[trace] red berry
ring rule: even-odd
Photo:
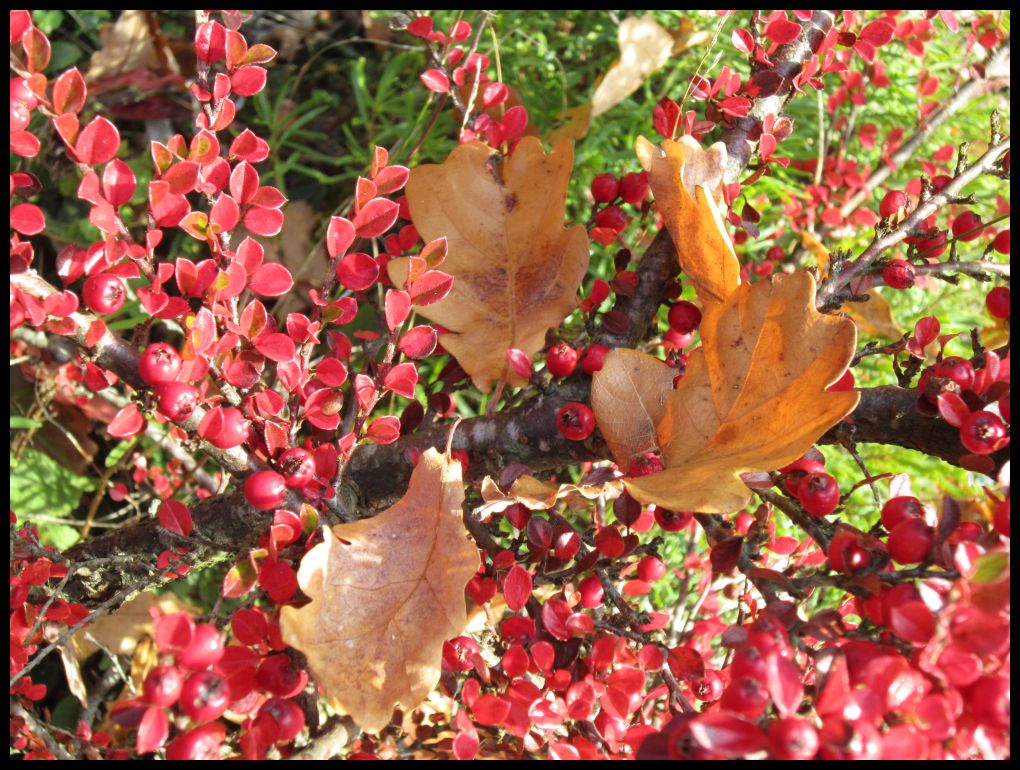
[[[578,586],[578,591],[581,598],[581,604],[588,609],[593,609],[602,606],[604,598],[604,588],[596,575],[590,575],[584,578]]]
[[[849,575],[855,575],[870,564],[870,553],[860,542],[859,535],[853,531],[841,530],[832,537],[827,554],[830,566],[837,571]]]
[[[785,256],[785,252],[782,246],[776,245],[769,248],[766,253],[766,258],[771,261],[779,261],[783,260]]]
[[[221,449],[228,449],[240,445],[248,439],[248,424],[240,410],[233,407],[223,407],[217,406],[207,412],[200,423],[198,431],[201,436],[214,446]]]
[[[714,702],[720,698],[724,689],[724,683],[718,671],[713,669],[706,669],[704,676],[700,679],[694,680],[691,684],[692,692],[697,699],[706,702]]]
[[[638,577],[642,580],[649,583],[655,582],[662,578],[666,573],[666,567],[662,560],[654,556],[645,556],[639,562],[637,568]]]
[[[768,741],[773,757],[782,760],[809,760],[815,757],[819,748],[819,739],[817,730],[806,720],[796,717],[787,717],[775,720],[768,728]]]
[[[684,529],[690,522],[693,518],[693,513],[686,511],[673,511],[655,505],[654,510],[654,516],[657,523],[662,530],[669,532],[675,532]]]
[[[139,358],[138,369],[139,375],[145,383],[153,386],[164,383],[175,381],[180,373],[183,362],[181,356],[173,346],[162,342],[149,344]]]
[[[192,760],[220,760],[220,748],[226,733],[226,726],[221,722],[214,722],[194,728],[176,737],[167,747],[166,758],[173,761]]]
[[[595,420],[592,410],[587,405],[577,402],[570,402],[559,409],[557,413],[557,428],[564,437],[574,441],[581,441],[592,435],[595,427]]]
[[[884,196],[879,206],[879,213],[882,219],[888,219],[901,212],[907,207],[909,200],[904,192],[897,190],[890,190]]]
[[[284,476],[286,486],[290,488],[302,488],[315,478],[315,462],[312,454],[303,448],[295,447],[287,450],[280,455],[277,463]]]
[[[991,412],[981,410],[972,413],[965,418],[960,428],[960,438],[965,448],[976,454],[992,454],[1010,443],[1007,428],[1000,417]]]
[[[198,722],[206,722],[217,718],[225,711],[230,701],[230,694],[229,687],[225,679],[215,672],[206,670],[196,672],[190,675],[183,685],[180,701],[181,708],[187,716]]]
[[[902,258],[894,258],[888,262],[883,271],[883,279],[886,285],[892,288],[899,289],[905,289],[913,286],[915,281],[915,271],[912,265]]]
[[[264,742],[271,744],[294,740],[305,726],[304,714],[300,707],[292,701],[274,697],[264,703],[254,721],[252,728]]]
[[[993,241],[992,248],[1000,254],[1006,255],[1010,255],[1010,230],[1006,229],[998,233]]]
[[[950,380],[957,384],[961,390],[969,390],[973,387],[975,375],[973,366],[970,361],[958,356],[951,356],[944,359],[934,367],[934,376],[945,378]]]
[[[944,253],[948,247],[948,239],[946,233],[942,231],[936,231],[931,235],[917,239],[916,243],[919,256],[926,258],[932,258],[937,257]]]
[[[924,510],[920,500],[913,496],[899,496],[890,499],[883,506],[881,513],[881,521],[886,530],[891,532],[900,522],[909,518],[924,519]]]
[[[784,475],[783,482],[785,487],[789,494],[796,496],[798,486],[805,475],[813,473],[824,473],[825,468],[824,461],[819,461],[805,457],[801,457],[793,463],[780,469],[780,473]]]
[[[256,682],[260,688],[280,697],[293,697],[303,690],[308,681],[307,673],[294,664],[293,660],[285,654],[267,656],[259,665],[256,677]]]
[[[624,229],[630,221],[630,219],[619,206],[611,205],[599,211],[595,216],[595,226],[600,227],[608,228],[618,232]]]
[[[928,555],[934,543],[934,534],[932,528],[927,525],[923,519],[909,518],[902,521],[892,530],[887,542],[887,546],[890,557],[899,564],[906,565],[921,563]]]
[[[591,375],[602,368],[605,357],[610,350],[607,346],[599,344],[591,344],[585,351],[581,359],[581,366],[584,373]]]
[[[690,334],[698,328],[702,319],[702,314],[699,308],[689,301],[682,300],[671,307],[668,314],[668,321],[671,328],[680,334]]]
[[[813,516],[824,516],[832,512],[838,506],[840,495],[838,484],[833,476],[826,473],[813,473],[807,475],[800,481],[797,491],[797,497],[806,511]]]
[[[149,704],[160,707],[169,707],[176,703],[180,695],[184,679],[178,668],[171,665],[166,665],[153,668],[146,677],[143,686],[144,697]]]
[[[217,664],[224,653],[224,647],[221,634],[214,625],[206,623],[196,625],[190,643],[177,656],[177,663],[189,669],[198,670]]]
[[[275,471],[269,470],[262,470],[247,477],[244,482],[244,491],[246,499],[255,507],[264,510],[271,510],[279,507],[286,495],[287,486],[284,477]]]
[[[116,313],[123,307],[126,297],[126,290],[121,278],[107,273],[102,273],[88,277],[82,288],[82,297],[87,307],[96,313],[104,315]]]
[[[723,692],[720,701],[720,708],[725,710],[734,711],[753,720],[758,719],[764,712],[770,701],[770,696],[764,678],[742,676],[733,679]]]
[[[638,173],[628,173],[622,178],[620,188],[620,194],[624,201],[632,205],[636,205],[642,202],[647,196],[649,189],[648,179],[646,171]]]
[[[596,175],[591,184],[591,192],[595,201],[599,203],[608,203],[616,199],[620,190],[620,183],[614,175],[607,173]]]
[[[998,505],[993,515],[993,525],[996,532],[1000,535],[1006,537],[1010,537],[1010,501],[1008,498]]]
[[[192,385],[182,382],[167,382],[155,386],[156,398],[156,404],[159,411],[169,419],[175,422],[182,422],[192,415],[199,401],[199,390]]]
[[[979,237],[983,228],[980,217],[971,211],[965,211],[954,219],[952,226],[952,231],[957,240],[964,242],[969,242]]]
[[[550,348],[546,355],[546,367],[553,376],[562,378],[568,376],[574,372],[580,357],[578,351],[571,347],[565,343],[561,343]]]
[[[630,463],[628,469],[628,474],[633,477],[639,477],[648,475],[662,471],[665,467],[660,457],[654,453],[648,452],[633,458]]]
[[[1010,287],[1000,286],[991,289],[986,297],[985,303],[990,315],[996,318],[1003,319],[1010,319]]]

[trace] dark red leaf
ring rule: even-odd
[[[526,604],[531,595],[533,584],[532,577],[526,569],[516,563],[508,572],[503,585],[503,593],[508,607],[514,612],[520,611]]]
[[[174,500],[166,500],[161,503],[158,512],[158,519],[162,527],[178,535],[186,537],[190,535],[193,527],[190,511],[184,504]]]

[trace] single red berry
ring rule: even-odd
[[[631,219],[619,206],[611,205],[599,211],[595,216],[595,225],[598,227],[608,228],[618,232],[624,229]]]
[[[143,693],[146,700],[149,704],[160,707],[170,707],[176,703],[181,693],[184,679],[180,671],[176,666],[164,665],[152,669],[146,677],[143,686]]]
[[[614,175],[607,173],[596,175],[591,184],[591,192],[594,199],[597,203],[609,203],[617,198],[620,190],[620,182]]]
[[[268,743],[276,743],[290,741],[297,737],[305,725],[303,710],[295,703],[278,697],[274,697],[265,702],[260,709],[251,729]]]
[[[975,375],[972,363],[964,358],[956,356],[949,356],[934,366],[934,375],[951,380],[959,386],[961,390],[969,390],[973,387]]]
[[[840,530],[832,537],[827,554],[830,566],[837,571],[849,575],[856,574],[870,564],[870,552],[861,544],[857,533],[846,530]]]
[[[920,500],[913,496],[904,496],[891,497],[883,506],[881,513],[881,521],[886,530],[891,532],[900,522],[909,518],[924,519],[924,509]]]
[[[594,609],[603,605],[604,598],[604,589],[598,577],[594,575],[589,575],[580,582],[578,589],[581,599],[581,604],[588,609]]]
[[[768,728],[768,742],[773,758],[783,760],[810,760],[816,756],[820,744],[817,729],[806,720],[796,717],[786,717],[775,720]]]
[[[217,406],[207,412],[200,423],[198,431],[201,436],[214,446],[221,449],[228,449],[240,445],[246,441],[248,437],[249,426],[240,410],[234,407],[223,407]]]
[[[1010,319],[1010,287],[1000,286],[991,289],[986,297],[985,303],[989,313],[993,318],[1006,319]]]
[[[981,410],[972,413],[966,417],[960,427],[960,438],[965,448],[976,454],[992,454],[1010,443],[1007,428],[1000,417],[991,412]]]
[[[824,461],[815,460],[805,457],[801,457],[793,463],[780,469],[780,473],[783,474],[783,484],[789,494],[796,496],[798,487],[802,479],[807,475],[813,473],[824,473],[825,469]]]
[[[244,482],[244,491],[246,499],[255,507],[264,510],[271,510],[279,507],[286,495],[287,486],[284,477],[275,471],[269,470],[262,470],[247,477]]]
[[[610,349],[607,346],[599,344],[591,344],[585,351],[581,359],[581,367],[585,374],[591,375],[602,368],[604,360]]]
[[[640,172],[638,173],[628,173],[622,178],[620,186],[620,194],[624,201],[632,205],[636,205],[642,202],[647,196],[649,189],[648,177],[646,172]]]
[[[230,702],[230,692],[227,680],[211,670],[193,672],[185,682],[183,686],[180,701],[181,708],[187,716],[198,722],[207,722],[217,718],[225,711]]]
[[[964,242],[969,242],[979,237],[983,228],[980,217],[972,211],[965,211],[954,219],[952,226],[952,231],[957,240]]]
[[[169,419],[175,422],[182,422],[192,415],[199,402],[199,390],[192,385],[182,382],[167,382],[155,386],[156,404],[159,411]]]
[[[557,413],[557,428],[564,437],[574,441],[582,441],[592,435],[595,427],[595,420],[592,410],[587,405],[577,402],[570,402],[559,409]]]
[[[578,351],[565,343],[561,343],[550,348],[546,355],[546,367],[553,376],[563,378],[568,376],[574,372],[580,357]]]
[[[766,258],[771,261],[775,262],[783,260],[785,256],[785,252],[782,246],[776,245],[769,248],[766,253]]]
[[[277,464],[284,476],[287,488],[300,488],[305,486],[315,478],[315,463],[313,455],[305,449],[298,447],[293,447],[283,452],[278,459]]]
[[[1006,255],[1010,255],[1010,230],[1006,229],[998,233],[993,241],[992,248],[1000,254]]]
[[[178,654],[176,659],[178,664],[192,670],[200,670],[216,664],[222,657],[224,653],[224,647],[221,634],[214,625],[206,623],[196,625],[190,643]]]
[[[883,271],[883,279],[886,285],[892,288],[899,289],[905,289],[913,286],[915,281],[915,271],[913,266],[908,262],[901,258],[894,258],[888,262]]]
[[[825,473],[813,473],[805,476],[798,485],[797,496],[801,504],[808,513],[814,516],[824,516],[834,511],[839,502],[840,496],[838,484],[832,475]]]
[[[706,669],[704,676],[691,682],[691,686],[692,692],[697,699],[706,702],[714,702],[720,698],[724,689],[724,683],[718,671],[714,669]]]
[[[660,457],[656,453],[648,452],[631,459],[628,469],[628,474],[633,477],[639,477],[653,474],[662,471],[665,467]]]
[[[152,386],[175,381],[180,373],[183,362],[181,356],[173,346],[163,342],[150,343],[139,357],[138,372],[143,381]]]
[[[293,697],[303,690],[308,681],[308,674],[298,667],[290,657],[284,654],[267,656],[260,664],[256,676],[256,682],[260,688],[280,697]]]
[[[167,747],[166,758],[173,761],[202,760],[221,760],[220,749],[226,734],[226,726],[221,722],[214,722],[209,724],[199,726],[177,736]]]
[[[702,314],[699,308],[691,302],[682,299],[671,307],[668,314],[668,319],[669,325],[672,329],[681,334],[689,334],[695,331],[700,325],[702,318]]]
[[[764,678],[750,677],[735,677],[724,690],[720,699],[720,709],[737,712],[752,720],[760,718],[770,702],[770,696]]]
[[[645,556],[638,562],[637,571],[638,577],[642,580],[649,583],[655,582],[662,578],[667,572],[666,566],[659,557],[651,556]]]
[[[919,256],[926,258],[932,258],[937,257],[944,253],[948,248],[948,237],[946,233],[942,231],[937,231],[925,237],[918,238],[916,241],[917,249]]]
[[[675,532],[686,528],[693,518],[693,513],[686,511],[674,511],[657,506],[654,506],[654,518],[659,527],[665,531],[670,532]]]
[[[879,213],[881,218],[885,219],[889,219],[905,210],[910,201],[907,196],[903,191],[895,190],[890,190],[884,196],[879,206]]]
[[[892,530],[887,541],[887,546],[890,557],[899,564],[906,565],[921,563],[928,555],[934,543],[934,534],[932,528],[927,525],[923,519],[909,518],[902,521]]]
[[[86,306],[94,312],[103,315],[108,315],[118,312],[124,305],[126,298],[126,290],[121,278],[107,273],[100,273],[87,278],[82,288],[82,296]]]

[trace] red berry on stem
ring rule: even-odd
[[[593,433],[595,426],[595,420],[592,410],[587,405],[577,402],[571,402],[561,407],[557,414],[557,428],[562,435],[571,440],[578,441],[586,439]]]
[[[954,219],[952,226],[953,235],[960,241],[965,242],[971,241],[979,237],[983,228],[980,217],[971,211],[965,211]]]
[[[177,736],[167,747],[166,758],[173,761],[192,760],[220,760],[220,748],[226,735],[226,726],[221,722],[214,723],[199,726]]]
[[[82,296],[86,306],[94,312],[103,315],[116,313],[123,307],[126,297],[126,290],[121,278],[107,273],[103,273],[87,277],[82,290]]]
[[[149,344],[139,358],[138,369],[139,375],[145,383],[153,386],[164,383],[175,381],[180,373],[183,362],[181,356],[173,346],[162,342]]]
[[[915,271],[912,265],[902,258],[894,258],[888,262],[883,271],[883,279],[886,285],[892,288],[899,289],[905,289],[913,286],[915,281]]]
[[[283,501],[286,495],[287,486],[284,477],[275,471],[269,470],[262,470],[247,477],[244,482],[244,491],[246,499],[255,507],[264,510],[271,510],[277,508]]]
[[[924,560],[929,554],[934,543],[934,534],[932,528],[927,525],[923,519],[908,518],[898,524],[889,535],[887,546],[890,557],[897,563],[905,565],[915,564]]]
[[[991,289],[986,297],[985,305],[991,315],[996,318],[1003,319],[1010,319],[1010,287],[1000,286]]]
[[[820,744],[817,729],[806,720],[796,717],[788,717],[775,720],[768,728],[768,741],[773,758],[784,760],[810,760],[816,756]]]
[[[950,356],[935,365],[933,375],[951,380],[959,386],[961,390],[970,390],[974,384],[975,375],[972,363],[964,358],[956,356]]]
[[[684,529],[690,522],[693,518],[693,513],[686,511],[674,511],[657,506],[654,506],[654,518],[661,529],[668,532],[675,532]]]
[[[177,702],[181,692],[184,679],[177,666],[165,665],[152,669],[146,677],[143,686],[143,693],[146,701],[152,705],[162,707],[168,707]]]
[[[640,579],[646,582],[655,582],[662,578],[666,573],[666,567],[662,560],[654,556],[645,556],[639,562],[637,568],[637,573]]]
[[[224,653],[224,647],[222,637],[218,629],[214,625],[206,623],[196,625],[190,643],[177,656],[177,663],[192,670],[199,670],[215,664],[221,659]]]
[[[217,718],[225,711],[230,701],[230,692],[228,682],[216,672],[206,670],[196,672],[190,675],[183,685],[180,701],[181,708],[187,716],[198,722],[206,722]]]
[[[199,390],[192,385],[181,382],[167,382],[155,386],[157,408],[161,413],[174,422],[182,422],[192,415],[199,401]]]
[[[614,175],[607,173],[596,175],[591,184],[591,192],[594,199],[597,203],[608,203],[616,199],[620,190],[620,183]]]
[[[883,506],[881,513],[881,521],[886,530],[891,531],[901,522],[907,519],[914,518],[924,520],[924,510],[920,500],[913,496],[898,496],[890,499]]]
[[[553,376],[558,377],[566,377],[573,373],[576,367],[580,357],[578,351],[571,347],[565,343],[561,343],[550,348],[546,355],[546,367]]]
[[[595,225],[617,231],[623,230],[629,222],[630,218],[619,206],[611,205],[599,211],[595,216]]]
[[[838,505],[840,496],[838,484],[833,476],[826,473],[812,473],[805,476],[798,485],[797,492],[797,497],[806,511],[813,516],[824,516],[832,512]]]
[[[769,248],[766,253],[766,259],[773,261],[781,261],[785,256],[785,252],[782,246],[776,245]]]
[[[620,194],[624,201],[632,205],[636,205],[642,202],[647,196],[649,189],[648,179],[646,171],[638,173],[628,173],[622,178],[620,186]]]
[[[960,438],[965,448],[976,454],[992,454],[1010,443],[1007,428],[1000,417],[991,412],[981,410],[972,413],[965,418],[960,428]]]
[[[581,365],[582,369],[586,374],[591,375],[602,368],[605,357],[610,350],[607,346],[599,344],[591,344],[585,351],[581,359]]]
[[[604,598],[604,588],[596,575],[590,575],[584,578],[578,586],[578,590],[581,597],[581,604],[588,609],[593,609],[602,606]]]
[[[308,451],[299,447],[294,447],[283,452],[278,459],[277,463],[284,476],[286,485],[290,488],[302,488],[315,478],[315,463],[313,455]]]
[[[892,217],[905,209],[909,202],[909,200],[904,192],[897,190],[890,190],[885,195],[879,205],[879,214],[884,219],[888,219]]]
[[[993,241],[992,248],[1000,254],[1006,255],[1010,255],[1010,230],[1006,229],[998,233]]]
[[[241,445],[248,437],[248,424],[240,410],[233,407],[226,408],[217,406],[207,412],[200,424],[198,430],[199,434],[217,448],[226,449]]]
[[[668,314],[668,321],[671,328],[680,334],[690,334],[698,328],[702,319],[702,314],[699,308],[689,301],[682,300],[671,307]]]

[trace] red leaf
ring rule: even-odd
[[[158,519],[162,527],[178,535],[189,536],[193,528],[192,518],[189,509],[183,504],[174,500],[164,500],[160,506],[158,512]]]
[[[414,393],[415,387],[418,381],[418,374],[414,364],[408,363],[403,363],[394,367],[388,372],[384,378],[384,386],[395,393],[409,399],[414,397]]]
[[[256,170],[244,160],[237,165],[231,173],[229,184],[231,193],[238,203],[242,205],[250,203],[258,190],[259,186],[259,176]]]
[[[453,277],[438,270],[429,270],[416,280],[410,289],[411,300],[415,305],[425,306],[438,302],[447,296],[453,287]]]
[[[514,612],[520,611],[526,604],[531,595],[533,584],[531,573],[516,563],[508,572],[503,585],[503,593],[508,607]]]
[[[258,295],[270,297],[279,296],[289,291],[293,285],[293,279],[289,270],[280,263],[266,263],[259,267],[249,281],[249,288]]]
[[[182,195],[193,191],[196,185],[200,168],[199,163],[192,161],[182,161],[172,166],[161,176],[160,181],[166,182],[169,186],[169,192]]]
[[[714,572],[721,574],[726,574],[732,571],[737,565],[743,542],[743,536],[730,536],[716,543],[711,550],[710,559]]]
[[[161,748],[168,738],[169,732],[169,720],[163,707],[151,706],[146,709],[139,725],[136,743],[136,753],[141,754],[152,753]]]
[[[141,432],[145,426],[145,419],[141,414],[137,405],[132,403],[120,409],[111,421],[107,428],[109,435],[118,438],[129,438]]]
[[[78,69],[74,67],[61,74],[53,84],[53,111],[58,114],[71,113],[78,113],[83,108],[87,91],[84,79]]]
[[[530,379],[531,375],[532,365],[530,358],[521,350],[511,348],[506,350],[506,355],[511,369],[520,377],[526,379]]]
[[[359,237],[366,238],[372,238],[384,234],[395,222],[399,213],[399,205],[393,201],[383,198],[375,198],[367,203],[358,213],[353,220],[353,224]]]
[[[528,114],[526,108],[519,105],[509,108],[506,112],[500,124],[502,129],[504,142],[509,142],[521,135],[528,124]]]
[[[752,753],[762,747],[765,741],[764,735],[758,726],[744,718],[728,712],[720,711],[702,714],[688,723],[690,733],[697,743],[704,748],[728,758],[736,758]]]
[[[354,225],[348,220],[342,217],[332,217],[329,224],[326,237],[327,249],[330,257],[334,257],[340,254],[344,254],[350,247],[353,242],[356,235]]]
[[[778,44],[784,44],[789,43],[796,39],[802,29],[800,24],[783,18],[777,18],[770,22],[765,28],[764,35],[772,41]]]
[[[28,236],[35,235],[43,231],[45,227],[45,217],[41,209],[33,203],[19,203],[10,210],[10,227],[22,234]]]
[[[373,179],[377,187],[377,194],[384,195],[399,191],[405,186],[409,178],[409,169],[403,166],[396,165],[383,168]]]
[[[399,350],[406,356],[413,359],[422,359],[428,356],[435,350],[438,339],[438,332],[431,326],[424,325],[415,327],[406,332],[400,339],[398,343]]]
[[[889,624],[896,635],[907,641],[919,644],[925,644],[933,637],[935,630],[935,617],[931,610],[921,601],[915,600],[893,607],[889,612]]]
[[[792,661],[779,655],[774,655],[770,661],[766,671],[766,677],[769,694],[781,716],[789,716],[795,714],[803,699],[804,691],[800,670]]]
[[[937,402],[939,412],[946,421],[955,427],[959,428],[970,414],[970,410],[959,394],[951,391],[947,391],[939,394]]]
[[[388,329],[392,332],[400,326],[409,315],[411,307],[411,299],[407,292],[396,290],[387,290],[384,300],[384,306],[385,317]]]
[[[343,398],[342,394],[329,388],[322,388],[311,395],[306,401],[304,409],[306,418],[315,426],[324,430],[335,430],[340,423],[340,413],[343,403]]]
[[[298,584],[295,572],[291,566],[285,562],[271,561],[264,566],[259,575],[259,585],[270,597],[276,604],[284,604],[298,591]]]
[[[223,25],[216,21],[206,21],[196,30],[194,43],[197,55],[200,60],[208,64],[217,61],[225,56],[225,35],[226,31]]]
[[[693,648],[686,646],[669,649],[667,661],[671,672],[679,679],[687,681],[693,681],[705,677],[705,666],[702,656]]]
[[[78,295],[71,291],[63,291],[61,292],[55,292],[46,297],[43,304],[47,313],[57,317],[64,318],[75,312],[79,306]]]
[[[472,715],[479,724],[486,726],[501,726],[509,713],[510,703],[506,698],[491,694],[483,694],[477,698],[471,708]]]
[[[420,79],[424,86],[433,92],[442,93],[448,93],[450,89],[450,82],[448,77],[445,73],[438,69],[432,68],[421,73]]]
[[[287,335],[280,333],[272,333],[259,336],[253,344],[258,351],[271,360],[278,363],[293,360],[296,352],[294,341]]]
[[[245,214],[243,220],[245,227],[254,234],[266,237],[272,237],[279,234],[283,226],[284,216],[281,212],[275,209],[252,207]]]
[[[330,387],[338,387],[344,384],[348,378],[348,371],[343,362],[336,358],[328,357],[321,360],[315,369],[315,375],[324,383]]]
[[[378,278],[380,270],[379,265],[371,256],[361,253],[352,253],[344,256],[337,265],[336,275],[341,284],[352,291],[363,291],[371,287]]]
[[[129,165],[121,160],[115,159],[105,166],[102,179],[103,193],[104,197],[112,206],[117,207],[129,201],[134,194],[136,187],[136,178]]]
[[[394,416],[384,416],[372,422],[369,426],[366,432],[366,437],[373,442],[380,444],[388,444],[392,443],[398,439],[400,434],[400,423],[398,418]]]
[[[210,211],[210,223],[217,226],[221,232],[228,232],[236,226],[239,220],[240,214],[240,209],[234,198],[229,195],[221,194]]]
[[[82,162],[92,165],[106,163],[114,158],[120,146],[120,136],[116,127],[109,121],[102,117],[96,117],[82,129],[75,144],[75,153]]]
[[[231,77],[231,85],[233,92],[241,96],[252,96],[258,93],[264,88],[267,78],[267,71],[262,67],[254,65],[245,65],[236,70]]]
[[[858,34],[858,41],[864,40],[869,44],[876,48],[886,44],[892,40],[895,31],[893,25],[886,21],[881,19],[870,23]]]

